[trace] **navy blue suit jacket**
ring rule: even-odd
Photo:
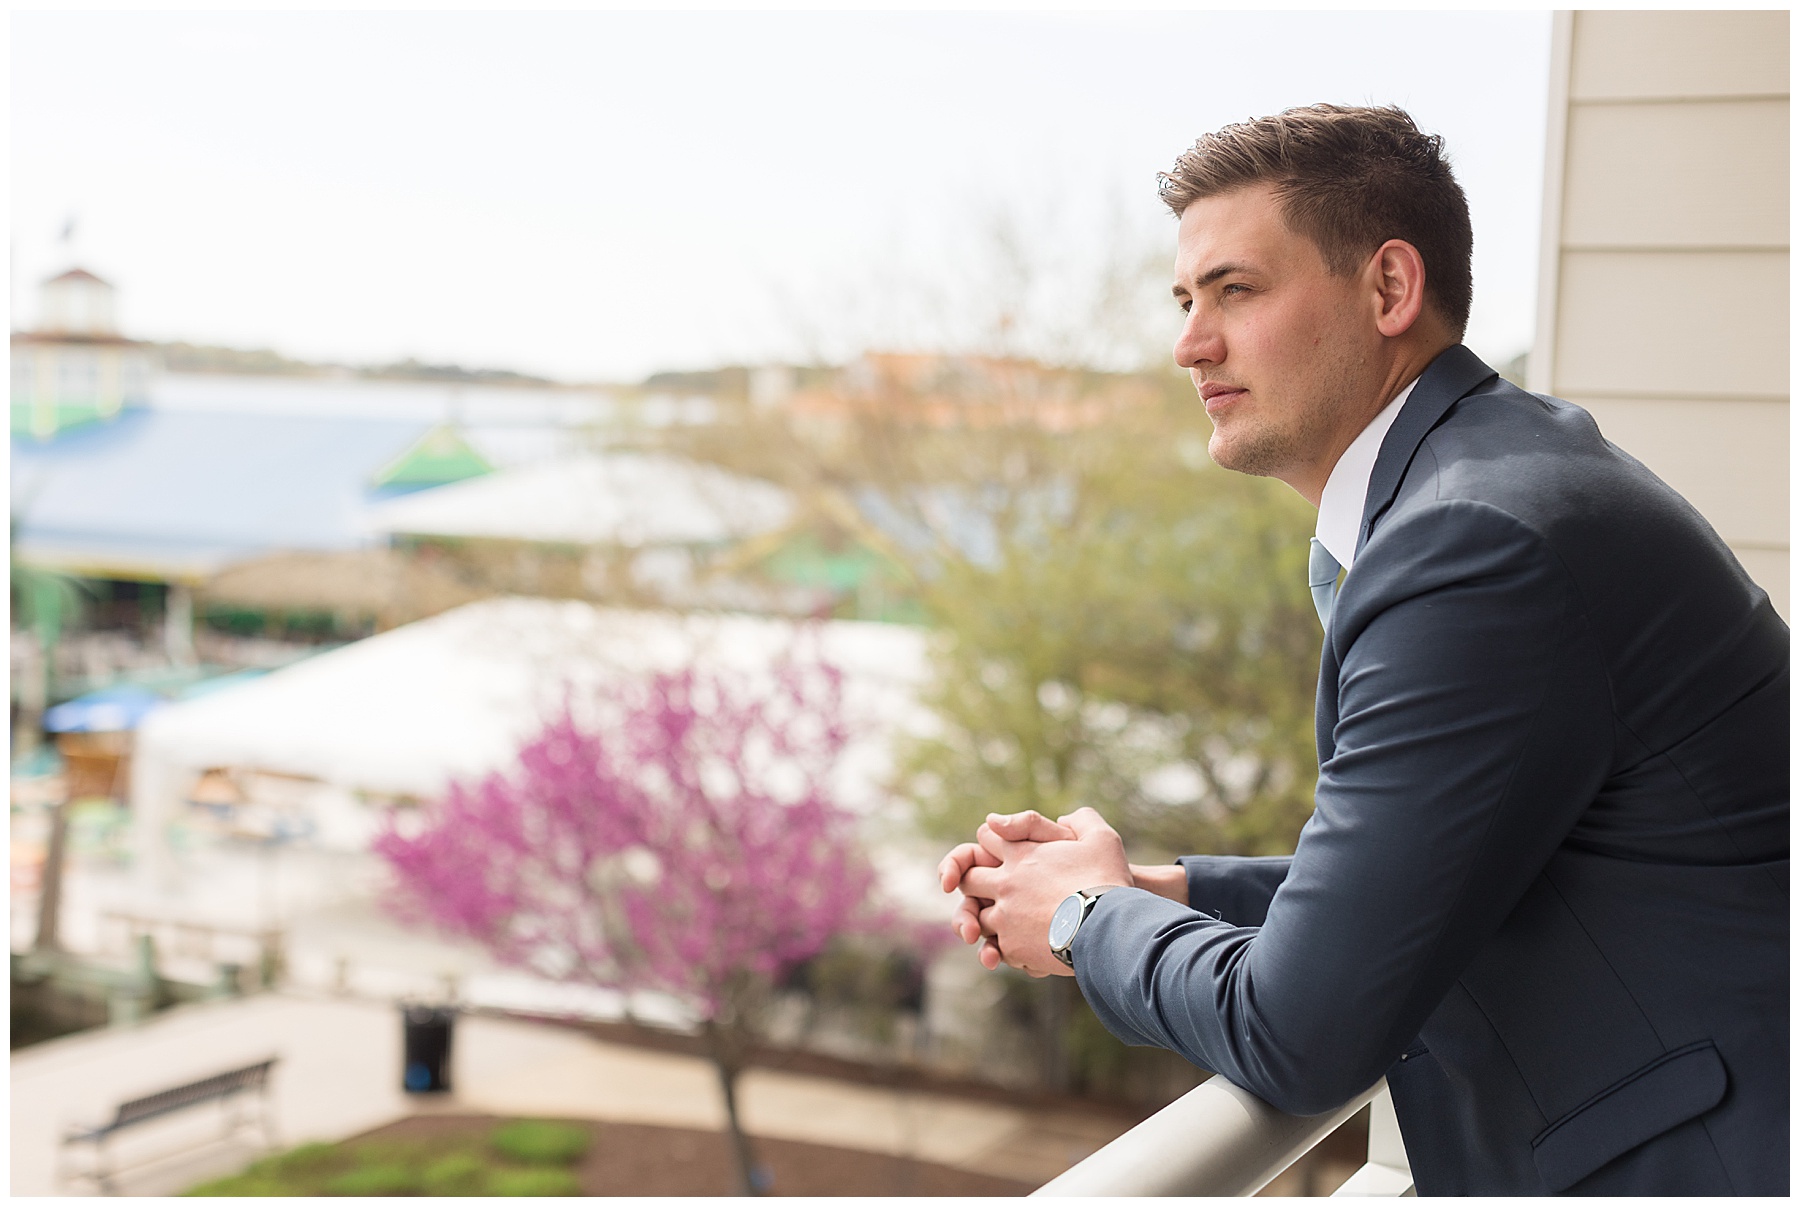
[[[1460,345],[1432,362],[1385,439],[1372,476],[1355,565],[1345,578],[1325,637],[1317,701],[1317,803],[1291,858],[1188,857],[1189,907],[1131,888],[1102,897],[1072,946],[1078,982],[1100,1019],[1126,1042],[1166,1046],[1293,1114],[1326,1112],[1386,1074],[1420,1193],[1786,1193],[1788,1178],[1788,629],[1704,519],[1642,465],[1605,441],[1585,410],[1512,387]]]

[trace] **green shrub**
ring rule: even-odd
[[[500,1154],[511,1159],[534,1165],[568,1165],[578,1160],[587,1152],[592,1140],[592,1133],[586,1126],[539,1120],[518,1120],[498,1126],[490,1135],[490,1144]]]
[[[520,1169],[497,1169],[490,1172],[488,1180],[488,1194],[508,1197],[547,1196],[566,1197],[580,1194],[579,1181],[573,1173],[565,1169],[540,1167]]]
[[[276,1197],[316,1193],[318,1181],[347,1164],[347,1155],[339,1145],[315,1142],[257,1160],[240,1173],[203,1183],[183,1193],[194,1196],[217,1196]]]
[[[205,1197],[285,1197],[295,1194],[294,1189],[276,1178],[246,1172],[203,1183],[184,1192],[184,1196]]]
[[[371,1164],[356,1168],[333,1177],[325,1186],[325,1194],[341,1196],[380,1196],[413,1194],[418,1191],[420,1183],[418,1173],[404,1164]]]
[[[344,1163],[343,1150],[339,1145],[325,1142],[312,1142],[297,1147],[286,1152],[259,1160],[250,1166],[245,1174],[266,1174],[286,1176],[304,1176],[318,1173]]]
[[[299,1197],[330,1196],[371,1197],[423,1195],[435,1197],[500,1196],[568,1196],[581,1194],[578,1179],[568,1167],[590,1148],[593,1136],[588,1126],[544,1120],[516,1120],[494,1127],[488,1137],[492,1152],[475,1137],[379,1138],[333,1144],[312,1143],[259,1159],[236,1175],[207,1181],[184,1192],[190,1196]]]
[[[480,1156],[470,1153],[453,1153],[437,1159],[425,1167],[420,1179],[420,1188],[423,1194],[434,1196],[472,1196],[485,1194],[487,1181],[487,1168]]]
[[[429,1142],[412,1139],[381,1138],[359,1141],[352,1145],[340,1146],[339,1152],[346,1153],[353,1158],[356,1164],[363,1166],[393,1166],[414,1164],[433,1155],[433,1149]]]

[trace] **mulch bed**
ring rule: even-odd
[[[623,1123],[570,1120],[593,1131],[594,1143],[575,1169],[583,1194],[720,1196],[737,1193],[735,1166],[726,1135],[710,1131]],[[1035,1185],[888,1155],[794,1141],[752,1137],[754,1156],[771,1172],[770,1194],[788,1196],[859,1195],[910,1196],[1011,1196],[1028,1194]],[[427,1114],[408,1117],[355,1138],[442,1142],[466,1138],[470,1148],[480,1147],[499,1119],[480,1115]]]

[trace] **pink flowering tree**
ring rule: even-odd
[[[520,750],[514,768],[455,786],[408,833],[391,823],[374,846],[396,874],[397,908],[446,931],[476,939],[500,960],[551,977],[622,990],[665,990],[694,1007],[721,1085],[743,1190],[759,1188],[737,1110],[736,1081],[754,1042],[772,985],[795,966],[819,954],[834,936],[885,926],[890,921],[870,906],[871,873],[835,787],[849,735],[841,673],[823,662],[789,656],[760,681],[692,668],[611,686],[581,711],[569,705]]]

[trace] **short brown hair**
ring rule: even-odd
[[[1417,248],[1425,265],[1427,297],[1460,336],[1467,323],[1472,297],[1472,230],[1466,197],[1451,172],[1441,136],[1423,134],[1408,114],[1397,107],[1352,107],[1318,104],[1227,126],[1196,141],[1159,180],[1160,197],[1179,217],[1193,201],[1257,185],[1273,185],[1288,227],[1316,243],[1332,273],[1354,274],[1387,239],[1402,239]]]

